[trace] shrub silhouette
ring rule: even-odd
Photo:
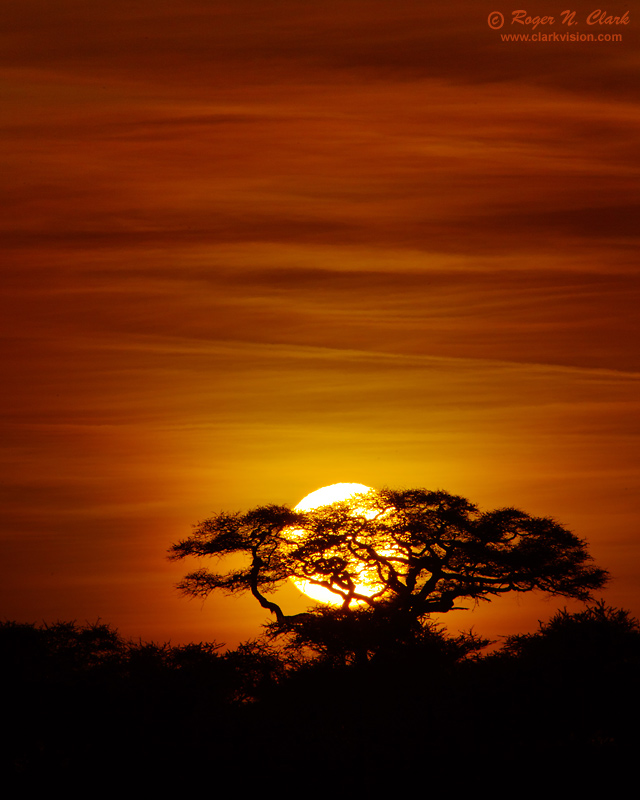
[[[514,764],[561,765],[634,763],[638,742],[636,721],[639,710],[640,627],[630,614],[599,602],[578,613],[559,612],[536,633],[508,638],[500,652],[482,655],[483,641],[469,634],[452,636],[431,623],[395,650],[381,649],[366,661],[343,659],[344,645],[339,641],[334,654],[317,650],[320,637],[313,635],[314,658],[299,657],[300,641],[273,648],[267,639],[248,643],[224,654],[215,642],[177,646],[125,641],[112,628],[60,623],[40,627],[10,623],[0,624],[0,668],[10,691],[3,720],[11,736],[0,756],[5,774],[65,778],[72,774],[95,780],[106,769],[122,777],[154,767],[206,781],[237,780],[250,762],[253,775],[262,776],[287,756],[287,779],[298,781],[320,773],[324,781],[344,781],[345,770],[357,768],[360,785],[375,785],[387,775],[394,780],[413,765],[428,763],[435,769],[466,769],[499,757],[502,775]]]

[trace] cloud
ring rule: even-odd
[[[200,510],[298,498],[334,475],[375,485],[435,483],[453,491],[481,490],[490,505],[512,501],[505,490],[521,487],[519,498],[590,511],[589,524],[606,545],[596,524],[637,480],[638,135],[636,33],[630,28],[615,47],[511,46],[486,26],[486,12],[466,0],[435,9],[421,2],[376,0],[192,2],[25,0],[2,7],[0,77],[6,89],[0,233],[4,255],[0,324],[4,358],[3,457],[12,560],[31,589],[34,561],[39,578],[48,575],[48,556],[57,546],[55,592],[99,578],[102,563],[135,608],[145,591],[154,597],[162,568],[148,565]],[[142,574],[145,588],[127,588],[133,562]],[[40,553],[20,542],[47,540]],[[77,617],[91,616],[79,594]],[[22,603],[16,577],[11,608]],[[605,485],[610,498],[590,500]]]

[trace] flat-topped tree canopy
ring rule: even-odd
[[[512,507],[483,512],[468,500],[443,491],[382,489],[368,492],[305,512],[274,505],[262,506],[245,513],[220,513],[195,525],[192,536],[170,547],[170,558],[243,555],[245,564],[225,573],[202,568],[186,575],[178,587],[187,595],[204,597],[214,590],[235,593],[250,591],[262,606],[270,610],[282,626],[290,619],[276,602],[268,599],[289,578],[325,588],[341,613],[384,607],[398,618],[419,620],[431,613],[450,611],[458,599],[481,600],[504,593],[538,590],[551,594],[586,600],[609,579],[606,571],[594,566],[584,541],[549,517],[534,517]]]

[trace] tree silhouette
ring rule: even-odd
[[[485,658],[474,691],[481,691],[496,720],[528,720],[511,739],[520,750],[535,754],[536,749],[562,753],[569,763],[578,763],[581,758],[591,769],[598,759],[607,759],[608,774],[614,774],[617,768],[633,764],[640,742],[636,723],[640,712],[640,693],[637,679],[640,666],[640,623],[626,610],[607,606],[601,600],[578,612],[559,611],[547,622],[540,622],[538,632],[508,636],[501,649]],[[509,728],[515,732],[516,723]]]
[[[192,536],[171,546],[169,558],[243,556],[243,564],[227,572],[216,572],[203,568],[187,574],[178,587],[188,596],[206,597],[214,589],[233,594],[250,591],[262,607],[275,614],[277,631],[296,631],[300,641],[318,635],[336,637],[336,624],[349,631],[358,618],[358,630],[367,630],[367,638],[412,638],[430,613],[454,610],[457,599],[482,600],[505,593],[540,590],[549,594],[586,600],[607,581],[607,572],[592,565],[585,542],[549,517],[534,517],[511,507],[484,512],[465,499],[442,491],[385,489],[369,492],[304,513],[276,505],[262,506],[245,513],[220,513],[195,525]],[[266,598],[290,578],[329,590],[337,607],[287,617],[278,603]]]
[[[547,623],[540,622],[537,633],[518,634],[507,637],[501,649],[501,655],[519,659],[537,670],[551,668],[557,672],[565,669],[575,679],[576,669],[589,671],[593,674],[613,664],[619,667],[624,664],[632,665],[635,672],[640,664],[640,622],[626,610],[608,606],[601,600],[580,611],[569,613],[566,609],[558,611]]]

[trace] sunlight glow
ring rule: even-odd
[[[337,483],[314,491],[301,500],[294,510],[299,511],[309,511],[338,502],[351,499],[360,495],[365,495],[374,490],[364,485],[356,483]],[[330,605],[342,605],[342,599],[340,595],[322,586],[317,585],[310,581],[297,578],[290,579],[302,593],[319,602]],[[366,568],[362,567],[358,572],[358,576],[363,582],[356,585],[358,593],[370,597],[380,590],[379,584],[371,580],[372,575],[367,581]],[[377,512],[372,510],[366,511],[356,506],[353,510],[353,515],[363,515],[371,520]],[[292,529],[291,533],[298,537],[304,536],[305,532],[301,529]]]

